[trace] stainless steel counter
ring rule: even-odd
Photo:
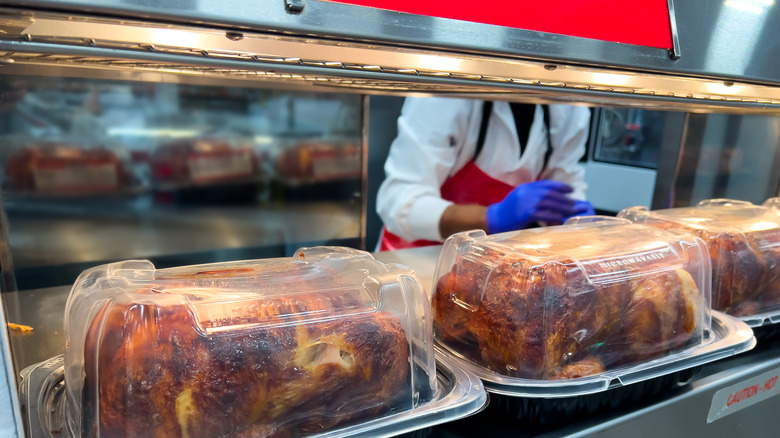
[[[427,247],[393,251],[379,252],[372,254],[376,259],[385,263],[394,263],[401,264],[413,269],[423,284],[429,297],[431,295],[437,259],[441,250],[441,245]]]
[[[729,391],[767,372],[780,373],[780,339],[760,340],[755,350],[728,359],[706,365],[689,385],[664,392],[660,395],[626,405],[573,424],[545,426],[519,422],[502,416],[490,408],[475,416],[437,426],[432,431],[431,437],[451,438],[481,436],[561,436],[638,437],[677,436],[694,437],[703,436],[732,438],[736,436],[761,437],[776,436],[780,427],[780,391],[775,388],[772,397],[708,423],[711,405],[724,402],[725,399],[713,402],[719,390]],[[33,326],[35,330],[31,334],[11,333],[11,342],[16,370],[64,352],[62,325],[65,301],[70,288],[65,286],[2,294],[9,321]],[[374,254],[376,258],[384,262],[405,264],[415,270],[429,293],[432,287],[436,260],[440,246]]]
[[[264,203],[257,205],[222,206],[218,207],[200,206],[155,206],[148,202],[134,202],[122,200],[114,203],[25,203],[18,202],[5,206],[13,232],[9,237],[16,269],[155,256],[260,246],[281,245],[322,240],[357,237],[360,233],[360,207],[348,202]]]
[[[361,204],[350,199],[299,202],[292,200],[222,205],[156,204],[148,197],[135,198],[54,200],[43,201],[23,199],[3,202],[8,219],[10,256],[14,266],[7,271],[16,281],[8,283],[6,290],[29,290],[71,284],[84,269],[100,264],[129,259],[150,259],[159,267],[165,267],[241,259],[277,257],[292,254],[298,247],[322,244],[359,245],[361,237]]]

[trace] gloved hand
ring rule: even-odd
[[[569,217],[580,216],[586,216],[595,215],[595,210],[591,203],[587,201],[577,200],[572,209],[571,213]]]
[[[575,202],[566,195],[572,192],[572,188],[566,184],[550,180],[543,180],[519,185],[514,189],[501,201],[488,207],[486,215],[487,229],[490,234],[526,228],[535,222],[544,222],[548,224],[560,224],[566,217],[571,216]]]

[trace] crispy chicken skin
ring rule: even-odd
[[[694,336],[698,315],[699,292],[690,274],[683,269],[648,269],[649,275],[617,277],[614,281],[593,283],[585,275],[581,266],[569,258],[537,265],[520,257],[503,256],[496,264],[473,262],[462,256],[439,280],[432,300],[435,334],[445,343],[475,361],[498,373],[513,377],[536,379],[561,379],[586,376],[619,366],[631,364],[661,356],[684,347]],[[611,266],[591,266],[591,274],[610,274]],[[500,256],[487,251],[487,258]]]
[[[92,321],[85,345],[85,412],[96,405],[99,416],[88,430],[98,429],[101,437],[286,437],[299,436],[386,413],[410,408],[408,343],[399,320],[381,312],[355,315],[303,324],[303,315],[344,306],[344,297],[311,293],[241,303],[244,307],[241,320],[208,320],[199,327],[190,307],[184,305],[108,304]],[[207,334],[209,328],[234,323],[264,325]],[[289,315],[278,325],[280,315]],[[271,319],[276,324],[264,324]]]
[[[712,308],[736,316],[755,315],[763,309],[780,305],[780,247],[760,242],[760,233],[724,232],[711,232],[671,221],[653,221],[652,225],[660,228],[690,233],[702,238],[706,243],[712,264]]]

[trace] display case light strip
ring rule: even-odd
[[[199,73],[243,76],[248,71],[269,67],[251,65],[255,63],[301,66],[333,70],[335,76],[349,76],[364,72],[403,76],[411,76],[472,81],[476,84],[490,84],[534,86],[544,89],[570,89],[639,96],[661,96],[695,101],[759,103],[769,105],[780,105],[780,87],[758,84],[738,84],[711,79],[648,73],[602,67],[569,65],[540,60],[525,60],[507,57],[445,52],[358,42],[337,41],[298,36],[241,32],[241,38],[231,38],[230,32],[217,30],[137,21],[37,12],[34,20],[19,21],[27,26],[1,26],[0,40],[84,47],[108,48],[117,52],[117,57],[133,58],[133,52],[142,51],[195,59],[205,57],[246,63],[246,68],[222,70],[206,69]],[[120,65],[118,60],[66,58],[56,58],[66,62]],[[184,75],[198,71],[181,65],[176,67],[164,66],[165,71],[180,70]],[[129,68],[155,68],[153,62],[123,64]],[[13,10],[5,10],[6,15],[13,18]],[[182,64],[193,62],[183,59]]]
[[[227,58],[234,61],[247,63],[247,68],[216,69],[210,66],[187,66],[184,59],[181,64],[161,64],[150,61],[121,60],[96,57],[16,52],[12,57],[33,59],[49,62],[118,66],[140,69],[147,69],[184,74],[216,74],[230,76],[245,76],[253,70],[252,64],[259,62],[270,64],[292,64],[336,71],[368,71],[374,73],[390,73],[402,76],[408,75],[446,79],[466,80],[486,84],[496,83],[535,86],[543,88],[590,90],[607,93],[670,97],[678,99],[718,101],[747,103],[760,103],[764,105],[780,105],[780,89],[768,86],[727,83],[720,81],[641,74],[625,71],[612,72],[586,67],[562,66],[551,69],[546,65],[524,61],[502,60],[488,60],[484,62],[514,63],[519,66],[514,71],[542,75],[537,77],[509,77],[498,75],[485,76],[466,72],[417,69],[316,59],[312,60],[299,57],[273,57],[266,54],[240,52],[232,53],[224,50],[208,51],[154,44],[154,53],[188,58],[203,57]],[[60,39],[49,35],[41,37],[28,36],[24,42],[103,48],[128,52],[143,50],[149,45],[67,36]],[[647,87],[627,86],[631,84],[660,83],[659,87]],[[308,75],[292,75],[280,76],[280,78],[299,79]],[[556,80],[548,76],[562,77],[560,73],[566,73],[567,81]],[[677,88],[687,85],[694,90]],[[335,73],[340,77],[350,74]],[[132,52],[122,56],[132,57]],[[583,79],[591,79],[590,83]]]
[[[332,77],[244,69],[144,61],[95,57],[60,55],[18,52],[0,53],[0,57],[34,60],[38,63],[100,65],[181,74],[215,75],[233,77],[257,77],[327,83],[331,85],[349,88],[359,87],[386,90],[397,90],[412,91],[416,90],[437,91],[445,91],[456,89],[470,91],[462,86],[449,88],[440,84],[421,84],[389,80],[384,81],[379,80],[369,81],[354,78]],[[732,97],[697,93],[693,94],[686,91],[659,91],[647,89],[635,89],[603,86],[591,84],[570,84],[559,82],[550,82],[531,79],[455,74],[444,72],[416,72],[416,76],[428,76],[444,79],[448,78],[469,80],[482,83],[495,83],[514,84],[547,88],[587,90],[611,93],[668,97],[711,102],[757,103],[765,105],[780,105],[780,99]],[[372,70],[378,73],[388,72],[392,69]],[[485,92],[489,90],[474,88],[475,92]],[[345,64],[343,68],[348,69],[357,68]],[[498,93],[506,93],[506,90],[494,90]],[[323,63],[320,67],[326,68],[330,66]]]
[[[499,64],[513,63],[519,66],[515,71],[527,70],[529,74],[543,74],[537,77],[507,77],[499,75],[487,76],[458,71],[445,71],[354,63],[340,61],[274,56],[259,53],[233,52],[226,50],[204,50],[166,45],[151,45],[140,42],[132,44],[128,42],[68,36],[59,37],[48,36],[28,36],[27,41],[64,45],[76,45],[128,50],[145,50],[149,47],[154,47],[154,52],[162,54],[185,56],[226,58],[240,61],[298,65],[341,70],[355,70],[439,78],[451,78],[488,83],[520,84],[554,88],[565,88],[640,95],[656,95],[687,99],[740,102],[780,104],[780,91],[771,87],[740,85],[744,93],[761,90],[778,95],[777,97],[768,96],[732,95],[732,91],[721,82],[634,73],[626,71],[606,72],[602,69],[567,66],[556,66],[551,69],[549,64],[535,63],[527,61],[500,60]],[[620,82],[627,83],[660,82],[662,87],[651,89],[632,86],[617,86]],[[716,94],[670,88],[670,85],[685,86],[686,84],[695,88],[716,90]],[[220,71],[225,75],[246,74],[240,69]],[[567,76],[567,81],[556,80],[547,76],[563,76]],[[181,72],[190,74],[193,70],[179,65]],[[106,60],[90,59],[81,62],[102,63]],[[583,82],[583,78],[591,78],[592,82]],[[484,60],[489,64],[496,60]],[[603,80],[616,84],[604,84]],[[341,45],[345,50],[350,47]],[[166,66],[165,71],[172,70]],[[76,58],[70,58],[71,63]]]

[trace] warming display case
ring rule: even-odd
[[[641,165],[655,158],[634,154],[640,139],[634,109],[686,112],[683,123],[691,122],[696,114],[774,117],[780,116],[780,75],[773,62],[780,38],[775,28],[780,8],[772,2],[753,0],[624,2],[597,0],[577,3],[553,1],[540,5],[500,5],[493,14],[474,14],[465,5],[434,2],[422,6],[402,2],[290,0],[235,1],[175,0],[154,3],[143,0],[20,0],[0,5],[0,106],[5,143],[2,148],[4,173],[2,246],[3,304],[13,323],[33,325],[35,332],[2,331],[5,355],[12,343],[18,352],[6,366],[9,393],[15,395],[18,371],[59,353],[64,347],[59,322],[64,308],[63,288],[82,270],[108,261],[140,257],[152,259],[157,267],[287,255],[302,243],[365,246],[366,96],[432,94],[517,101],[620,107],[630,136],[602,146],[604,160],[633,160]],[[582,435],[642,430],[640,417],[653,418],[661,425],[679,421],[688,433],[729,436],[750,417],[751,429],[741,433],[768,434],[780,399],[770,383],[780,368],[778,345],[768,341],[751,353],[705,366],[687,389],[662,391],[656,399],[556,429],[479,415],[428,431],[443,436],[484,434],[486,423],[505,433]],[[687,138],[665,141],[658,152],[658,172],[674,172],[685,165]],[[430,280],[437,255],[402,251],[390,255]],[[35,340],[53,350],[36,360],[22,350]],[[116,238],[128,220],[147,231]],[[78,251],[62,251],[45,263],[56,252],[58,239],[79,247]],[[40,218],[56,218],[57,228]],[[328,207],[317,201],[336,198]],[[656,192],[671,188],[657,182]],[[25,135],[13,134],[22,125]],[[538,17],[533,23],[519,17]]]
[[[150,258],[162,266],[256,257],[283,256],[302,244],[339,244],[359,247],[365,235],[361,221],[363,202],[361,96],[207,86],[40,77],[3,76],[0,82],[24,91],[12,109],[0,114],[5,126],[0,129],[0,159],[3,163],[3,205],[13,232],[8,238],[15,286],[19,290],[60,285],[73,280],[81,270],[96,264],[128,258]],[[118,238],[122,245],[105,244]],[[78,239],[67,237],[74,232]]]

